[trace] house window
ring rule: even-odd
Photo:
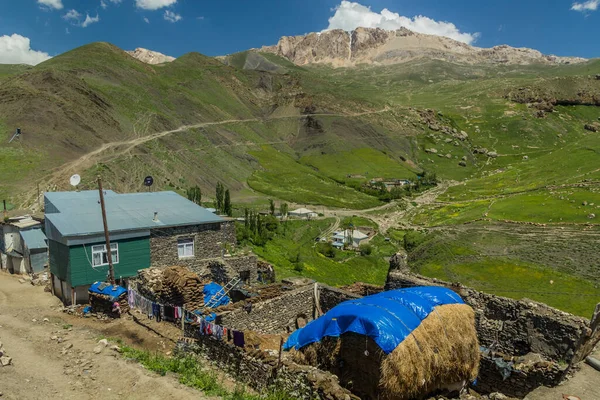
[[[180,259],[185,258],[194,257],[194,242],[193,238],[186,238],[184,239],[178,239],[178,244],[177,242],[178,250],[178,255]]]
[[[93,245],[92,248],[92,259],[93,267],[108,265],[108,255],[106,245]],[[110,248],[111,246],[111,250],[112,260],[113,264],[118,264],[119,262],[118,247],[118,243],[111,243]]]

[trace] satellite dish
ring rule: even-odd
[[[143,184],[148,187],[152,186],[153,184],[153,177],[151,176],[147,176],[144,180]]]
[[[76,174],[74,174],[70,179],[70,184],[75,187],[81,182],[81,178],[80,175]]]

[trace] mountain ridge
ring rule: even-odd
[[[527,48],[516,48],[506,45],[484,48],[475,47],[446,37],[417,33],[405,28],[390,31],[379,28],[364,28],[360,27],[350,32],[338,29],[298,36],[283,36],[276,45],[261,47],[258,51],[271,53],[284,57],[298,65],[317,64],[330,64],[335,67],[351,67],[360,64],[386,65],[397,64],[419,58],[427,57],[444,61],[467,64],[493,64],[516,65],[543,64],[570,64],[587,62],[587,59],[578,57],[560,57],[552,55],[545,55],[536,50]]]

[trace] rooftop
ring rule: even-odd
[[[41,229],[31,229],[29,230],[21,231],[20,234],[27,247],[30,249],[43,249],[48,248],[46,241],[46,237],[44,233],[43,233]]]
[[[14,226],[20,229],[23,229],[31,227],[42,224],[28,215],[24,215],[24,216],[13,217],[9,219],[6,223],[9,225]]]
[[[199,206],[174,192],[133,193],[121,194],[108,190],[104,192],[108,228],[110,232],[145,230],[154,228],[193,225],[222,222],[224,219]],[[81,191],[79,192],[48,192],[45,196],[56,208],[60,212],[46,214],[46,218],[64,237],[83,236],[104,233],[98,191]],[[153,220],[156,212],[157,218]]]

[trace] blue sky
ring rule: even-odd
[[[487,0],[360,0],[356,3],[339,0],[224,0],[218,1],[196,0],[0,0],[0,63],[25,62],[35,64],[49,55],[53,56],[90,42],[108,41],[126,50],[143,47],[177,57],[193,50],[209,55],[220,55],[276,43],[280,36],[295,35],[337,27],[348,29],[361,25],[389,27],[405,26],[428,33],[445,35],[482,47],[506,44],[517,47],[532,47],[545,53],[565,56],[600,57],[600,0]]]

